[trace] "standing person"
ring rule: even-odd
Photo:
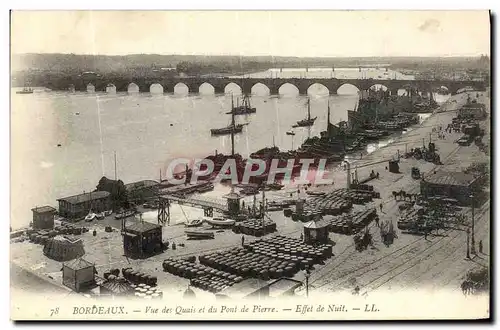
[[[481,239],[479,242],[479,253],[481,253],[482,255],[483,251],[483,244]]]
[[[244,245],[245,239],[244,235],[242,235],[241,240],[242,248]]]
[[[383,209],[383,205],[381,202],[379,206],[380,208],[381,213]]]

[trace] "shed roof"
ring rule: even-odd
[[[253,278],[249,278],[244,280],[229,287],[219,292],[217,295],[226,296],[232,298],[243,298],[248,296],[263,288],[268,286],[267,282],[259,279]]]
[[[125,189],[128,191],[138,189],[149,188],[154,187],[159,185],[159,182],[152,180],[144,180],[140,181],[127,184],[125,184]]]
[[[468,186],[476,180],[473,175],[460,172],[452,172],[438,171],[426,177],[424,177],[424,181],[429,183],[436,184],[456,186]]]
[[[313,229],[317,229],[324,228],[329,226],[329,223],[321,217],[318,217],[317,219],[310,221],[304,224],[304,228]]]
[[[106,191],[93,191],[95,192],[91,192],[72,196],[61,198],[57,200],[60,201],[65,201],[71,204],[78,204],[86,202],[93,200],[96,200],[106,198],[110,196],[110,193]]]
[[[303,284],[302,283],[302,282],[295,280],[287,278],[281,278],[269,284],[269,295],[272,297],[278,297],[290,291],[294,290]]]
[[[95,266],[91,263],[82,258],[78,258],[73,260],[72,260],[64,264],[65,266],[74,270],[79,270],[91,267],[93,267]]]
[[[33,212],[40,213],[56,212],[56,209],[50,206],[43,206],[39,207],[36,207],[32,209]]]
[[[161,225],[148,222],[144,221],[145,222],[137,222],[132,224],[128,226],[126,226],[125,231],[139,232],[140,233],[146,232],[154,229],[161,228]]]

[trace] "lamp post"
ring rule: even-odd
[[[305,269],[306,288],[306,296],[308,299],[309,295],[309,284],[310,270],[308,265]]]
[[[472,222],[471,241],[471,253],[475,255],[476,254],[475,245],[475,228],[474,209],[474,195],[472,194],[470,195],[472,206]]]
[[[469,237],[470,231],[468,227],[466,232],[467,234],[467,243],[466,258],[469,259],[470,259],[469,246]]]

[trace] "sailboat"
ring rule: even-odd
[[[317,118],[318,117],[311,118],[310,107],[310,99],[308,98],[307,102],[308,116],[307,118],[299,121],[297,121],[296,125],[291,126],[294,128],[299,127],[308,127],[312,126]]]
[[[234,112],[231,112],[231,123],[229,126],[222,128],[215,129],[211,129],[211,135],[214,136],[221,135],[225,135],[237,133],[241,133],[244,125],[242,124],[235,124],[235,116]],[[232,97],[232,108],[234,108],[234,101]]]
[[[237,105],[237,106],[232,108],[232,112],[228,112],[227,114],[231,114],[232,113],[235,115],[243,115],[247,114],[256,113],[256,108],[251,106],[249,94],[244,94],[243,97],[241,104]]]

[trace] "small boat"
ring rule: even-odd
[[[313,191],[306,191],[306,194],[313,196],[321,196],[325,195],[325,192]]]
[[[101,220],[105,218],[105,213],[103,212],[99,213],[98,213],[94,216],[99,220]]]
[[[292,126],[293,128],[300,127],[308,127],[313,126],[315,121],[318,118],[316,117],[311,118],[310,107],[310,99],[308,98],[307,102],[308,116],[307,118],[299,121],[294,125]]]
[[[33,89],[32,88],[24,87],[23,90],[15,92],[17,93],[15,94],[31,94],[33,93]]]
[[[186,227],[197,227],[202,225],[203,221],[203,219],[195,219],[191,221],[186,223],[185,224]]]
[[[256,113],[256,109],[255,107],[251,107],[250,101],[250,97],[246,93],[243,97],[242,103],[241,104],[236,106],[237,107],[232,107],[232,111],[231,112],[227,112],[227,114],[242,115]]]
[[[234,134],[239,133],[241,133],[244,125],[243,124],[239,124],[237,125],[230,125],[226,127],[223,128],[211,129],[211,135],[215,136],[220,135],[226,135],[234,133]]]
[[[214,227],[217,226],[222,227],[226,227],[232,226],[234,225],[236,221],[231,219],[217,218],[218,217],[213,218],[205,217],[204,220],[205,222]]]
[[[272,184],[267,184],[267,188],[268,187],[273,190],[281,190],[284,186],[284,185],[277,183],[270,183]]]
[[[121,219],[129,217],[135,215],[136,211],[134,210],[127,210],[116,214],[115,217],[115,219]]]
[[[243,129],[244,124],[236,124],[235,121],[235,113],[231,111],[231,122],[229,126],[223,128],[211,129],[211,135],[215,136],[220,135],[225,135],[232,134],[241,133]],[[234,102],[232,102],[232,109],[234,106]]]
[[[214,239],[214,233],[210,231],[190,231],[186,230],[185,233],[188,239]]]
[[[287,131],[286,134],[287,135],[289,135],[294,136],[295,134],[295,132],[294,132],[290,130],[291,131]]]
[[[85,217],[85,221],[88,222],[90,222],[94,220],[96,218],[96,214],[92,212],[91,212]]]
[[[106,210],[108,211],[104,211],[104,215],[106,216],[110,216],[112,214],[112,210]]]
[[[80,115],[80,112],[76,112],[75,115]]]

